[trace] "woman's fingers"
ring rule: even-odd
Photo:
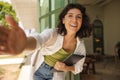
[[[8,24],[14,29],[18,29],[19,27],[18,28],[18,23],[15,21],[13,17],[9,15],[5,15],[5,19]]]
[[[58,63],[57,61],[54,67],[54,68],[58,70],[62,70],[63,71],[66,65],[63,63],[58,61]]]

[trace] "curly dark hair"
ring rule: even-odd
[[[82,14],[83,19],[82,20],[82,24],[80,30],[76,33],[76,37],[77,36],[80,38],[89,37],[91,35],[92,27],[90,23],[90,20],[86,13],[86,9],[83,5],[76,3],[71,3],[67,5],[62,11],[59,15],[59,22],[57,26],[58,29],[57,32],[62,35],[66,35],[67,33],[67,32],[63,23],[62,22],[63,18],[64,18],[68,11],[75,8],[80,10]]]

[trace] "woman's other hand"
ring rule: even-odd
[[[62,71],[66,71],[66,67],[68,67],[63,63],[58,61],[58,63],[57,61],[54,67],[56,70]]]
[[[26,36],[24,32],[19,26],[17,23],[11,16],[7,15],[5,17],[6,22],[11,26],[11,29],[9,29],[6,27],[4,27],[0,26],[0,54],[10,54],[15,55],[19,54],[24,50],[26,46],[26,42],[27,40]]]
[[[54,67],[56,70],[67,72],[68,71],[75,71],[75,69],[74,65],[72,66],[67,66],[65,63],[61,62],[58,61],[58,63],[57,61]]]

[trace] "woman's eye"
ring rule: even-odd
[[[68,17],[74,17],[72,15],[68,15]]]
[[[76,18],[83,19],[81,18],[83,17],[79,16]]]

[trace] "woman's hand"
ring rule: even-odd
[[[26,42],[27,40],[26,36],[24,32],[19,26],[16,22],[11,16],[7,15],[5,17],[6,22],[10,25],[12,29],[9,29],[5,27],[0,26],[0,54],[10,54],[14,55],[19,54],[24,50],[26,46]]]
[[[53,67],[57,70],[62,71],[66,71],[66,67],[67,67],[64,63],[60,62],[56,62],[55,66]]]
[[[54,67],[56,70],[61,71],[67,72],[68,71],[75,71],[75,69],[74,65],[72,66],[67,66],[65,63],[61,62],[58,61],[58,63],[57,61]]]

